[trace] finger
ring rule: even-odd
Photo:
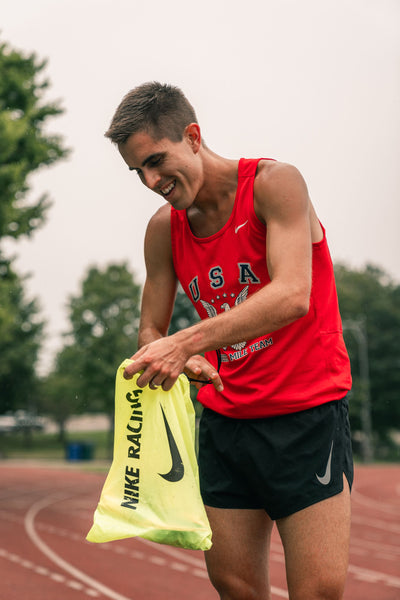
[[[212,383],[217,391],[222,392],[224,388],[221,377],[220,376],[218,372],[214,371],[215,372],[211,373],[209,377]]]
[[[180,374],[179,372],[178,374],[174,375],[170,374],[169,376],[165,378],[161,385],[162,389],[165,391],[169,391],[173,386],[177,380]]]
[[[218,372],[210,365],[210,368],[196,369],[196,371],[193,370],[196,379],[200,379],[204,381],[193,382],[198,390],[199,389],[208,383],[212,383],[216,389],[216,390],[220,392],[224,389],[223,385],[222,380]]]
[[[132,362],[127,365],[124,371],[123,375],[125,379],[131,379],[136,373],[143,372],[149,367],[148,362],[145,358],[145,353],[143,347],[130,358]]]
[[[130,357],[131,363],[127,365],[124,371],[123,375],[125,379],[130,379],[137,373],[141,371],[146,368],[147,364],[143,361],[142,356],[145,352],[145,346],[140,349],[134,354]]]
[[[157,369],[148,366],[139,377],[136,382],[139,387],[144,388],[147,384],[152,390],[162,387],[166,391],[170,389],[176,381],[177,377],[169,377],[164,373]]]
[[[186,363],[184,370],[185,374],[192,378],[199,379],[210,380],[209,373],[215,371],[214,367],[207,361],[202,357],[198,357],[201,359],[201,363],[193,357]]]
[[[142,369],[138,367],[138,362],[133,362],[135,363],[131,363],[125,367],[125,369],[123,373],[123,377],[126,379],[130,379],[137,373]]]
[[[202,369],[200,365],[191,363],[187,362],[183,371],[188,377],[197,377],[202,373]]]
[[[126,369],[125,368],[123,375],[124,379],[128,380],[133,378],[134,373],[132,373]]]
[[[155,373],[150,371],[149,369],[145,369],[141,375],[137,378],[136,384],[141,388],[143,388],[150,384],[154,385],[153,378],[154,380],[155,374]]]

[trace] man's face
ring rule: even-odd
[[[175,209],[186,209],[192,204],[201,186],[201,164],[198,154],[198,149],[200,145],[200,140],[195,139],[198,128],[194,130],[194,136],[188,133],[190,126],[186,129],[182,142],[173,142],[167,138],[156,140],[149,134],[145,132],[139,132],[131,135],[125,143],[119,145],[120,154],[130,169],[136,171],[144,185],[167,200]]]

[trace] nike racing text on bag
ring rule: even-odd
[[[137,375],[131,380],[124,380],[123,371],[130,360],[125,360],[118,369],[116,379],[114,457],[95,512],[93,525],[87,536],[89,542],[104,542],[138,536],[157,542],[185,548],[208,550],[211,546],[211,531],[199,491],[198,470],[194,446],[195,416],[189,393],[189,383],[182,374],[169,392],[165,392],[160,388],[153,390],[148,387],[140,388],[136,385]]]

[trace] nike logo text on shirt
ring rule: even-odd
[[[163,417],[167,435],[172,461],[172,465],[171,469],[167,474],[158,474],[169,482],[178,482],[183,478],[184,474],[184,467],[180,453],[173,435],[167,420],[163,409],[161,405],[160,405]]]
[[[243,223],[236,227],[235,228],[235,235],[239,230],[239,229],[245,226],[248,222],[248,220],[245,220],[247,221]]]
[[[329,484],[331,480],[331,464],[333,448],[333,440],[331,446],[325,473],[323,476],[319,476],[317,473],[315,474],[317,479],[321,484],[325,486]]]

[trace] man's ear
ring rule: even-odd
[[[188,143],[192,146],[194,153],[197,153],[201,145],[201,133],[199,125],[196,123],[191,123],[184,129],[184,138],[187,139]]]

